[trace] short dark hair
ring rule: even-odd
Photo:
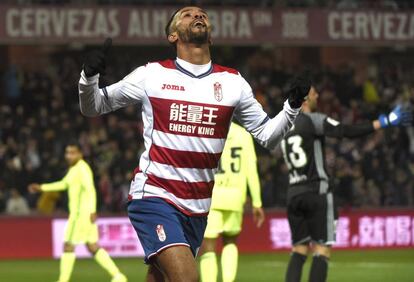
[[[172,21],[173,23],[174,18],[176,15],[182,8],[178,8],[180,9],[175,10],[173,14],[171,16],[169,20],[166,25],[165,29],[165,33],[167,37],[169,36],[171,32],[170,33],[170,28]]]
[[[66,144],[66,147],[70,146],[71,147],[75,147],[80,151],[82,151],[81,145],[80,145],[79,141],[75,139],[73,139],[69,140]]]

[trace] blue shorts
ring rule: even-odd
[[[134,199],[128,203],[128,213],[130,220],[136,231],[145,253],[145,263],[151,263],[150,259],[165,249],[173,246],[182,245],[189,247],[195,258],[201,245],[203,238],[207,222],[207,216],[195,217],[187,216],[161,198],[146,198],[142,199]]]

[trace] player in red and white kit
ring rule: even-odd
[[[129,216],[145,251],[145,261],[150,265],[146,281],[199,281],[195,258],[202,241],[214,183],[214,173],[221,155],[231,120],[234,116],[254,137],[263,146],[271,148],[278,144],[293,123],[300,110],[301,105],[310,88],[310,82],[300,78],[294,79],[288,92],[289,98],[284,104],[283,110],[273,118],[269,118],[253,95],[251,87],[236,70],[211,63],[209,50],[211,26],[206,12],[197,7],[185,7],[174,13],[166,28],[167,39],[176,49],[178,58],[149,64],[137,68],[122,80],[105,88],[99,89],[98,84],[99,74],[103,74],[105,67],[105,55],[112,41],[106,40],[103,49],[92,52],[86,58],[79,83],[80,106],[82,113],[88,116],[94,116],[110,112],[132,104],[141,105],[144,133],[145,150],[141,156],[130,190],[128,210]]]

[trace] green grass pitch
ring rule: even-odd
[[[362,251],[334,251],[328,275],[328,281],[337,282],[359,281],[364,282],[414,282],[414,249],[400,250]],[[253,254],[240,256],[237,281],[251,282],[260,281],[283,281],[284,274],[289,256],[289,253],[273,253],[269,254]],[[22,260],[0,261],[0,282],[51,282],[57,280],[59,264],[58,260]],[[109,276],[92,260],[88,259],[76,260],[72,282],[91,282],[110,281]],[[146,268],[140,257],[130,259],[115,259],[118,266],[128,277],[130,281],[144,281]],[[304,269],[302,280],[306,282],[310,264],[309,258]]]

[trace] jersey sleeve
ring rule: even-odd
[[[330,118],[326,115],[321,113],[312,113],[308,114],[311,120],[315,130],[315,134],[318,136],[321,136],[325,134],[325,128],[326,122],[327,120],[333,124],[338,124],[340,123],[335,120]]]
[[[86,77],[84,71],[82,70],[79,82],[79,94],[80,108],[82,113],[87,116],[95,116],[119,109],[120,108],[135,104],[140,103],[145,95],[146,66],[140,66],[122,80],[109,86],[99,89],[98,82],[99,78],[99,74],[91,77]]]
[[[88,208],[88,212],[93,213],[97,212],[96,211],[96,197],[97,199],[95,187],[94,185],[93,174],[90,168],[88,166],[88,169],[83,169],[80,171],[81,183],[82,188],[84,193],[85,193],[85,201],[87,204]]]
[[[246,155],[244,159],[245,161],[244,163],[246,167],[244,170],[247,175],[247,182],[252,201],[253,207],[257,208],[262,207],[261,194],[260,184],[257,167],[257,159],[253,140],[251,136],[247,136],[245,143],[245,151],[244,151]]]
[[[252,90],[249,84],[242,78],[241,92],[242,90],[240,101],[235,110],[235,118],[251,133],[258,143],[267,148],[272,149],[279,143],[290,128],[301,109],[292,109],[287,101],[285,101],[283,108],[274,118],[269,118],[258,101],[254,98]]]
[[[366,135],[373,132],[375,130],[373,126],[372,122],[366,122],[354,125],[346,125],[339,122],[331,118],[327,117],[324,121],[323,125],[324,131],[326,136],[330,137],[341,138],[345,137],[350,138],[355,138]]]
[[[41,184],[40,187],[41,190],[45,192],[54,191],[62,191],[68,189],[69,185],[68,180],[69,182],[69,171],[62,180],[50,183]]]

